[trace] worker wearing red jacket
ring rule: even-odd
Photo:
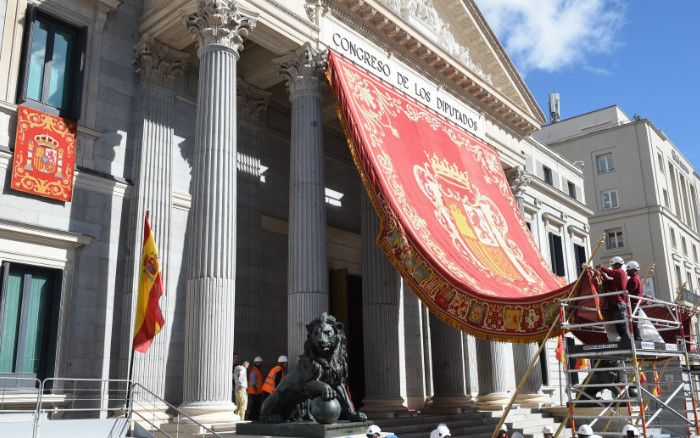
[[[635,261],[631,261],[627,263],[627,273],[628,277],[627,284],[627,288],[629,295],[637,296],[641,298],[645,296],[643,284],[639,274],[640,265]],[[633,321],[633,331],[635,340],[642,340],[637,322]],[[630,300],[633,309],[640,303],[641,305],[642,300]]]
[[[627,273],[622,268],[624,261],[621,257],[616,256],[611,259],[609,268],[599,266],[598,269],[603,273],[605,292],[627,291]],[[621,321],[627,318],[627,312],[626,297],[623,293],[606,297],[606,303],[604,315],[607,321]],[[631,342],[628,325],[624,321],[615,324],[616,330],[620,337],[621,342]]]

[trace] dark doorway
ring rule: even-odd
[[[363,333],[362,304],[362,281],[361,276],[348,274],[347,269],[329,270],[329,301],[331,313],[344,324],[348,343],[349,369],[348,385],[351,396],[356,408],[360,407],[365,395],[364,368]]]
[[[582,265],[587,262],[585,247],[581,245],[574,244],[574,250],[576,263],[577,275],[581,275],[580,274],[583,268]]]

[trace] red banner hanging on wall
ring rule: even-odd
[[[328,75],[354,160],[381,221],[381,230],[377,242],[416,294],[446,323],[481,338],[514,342],[530,342],[542,339],[558,314],[558,299],[569,291],[561,279],[554,276],[540,254],[520,214],[495,149],[373,76],[333,51],[329,58]]]
[[[76,123],[57,116],[49,115],[39,111],[20,105],[17,112],[17,127],[12,172],[11,185],[13,189],[40,196],[67,202],[72,200],[76,140]]]

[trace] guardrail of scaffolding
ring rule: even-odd
[[[605,334],[604,343],[571,346],[568,342],[564,350],[564,361],[569,412],[564,421],[570,420],[572,431],[576,431],[576,421],[585,421],[592,426],[607,417],[607,423],[597,433],[604,436],[621,434],[607,431],[613,419],[642,428],[642,436],[646,437],[650,427],[685,427],[688,434],[698,434],[697,385],[691,372],[689,350],[698,350],[691,332],[687,333],[681,317],[681,305],[651,297],[630,296],[626,291],[601,293],[596,296],[574,297],[561,299],[560,328],[565,332]],[[616,315],[617,319],[603,319],[581,322],[577,322],[577,312],[582,311],[599,313],[599,308],[590,306],[590,299],[619,301],[618,296],[623,296],[626,311]],[[667,392],[662,398],[656,363],[664,363],[662,374],[668,369],[672,378],[663,380]],[[573,359],[597,360],[596,365],[571,369],[570,364]],[[622,335],[609,328],[624,323],[630,342],[622,342]],[[571,376],[584,371],[587,375],[583,383],[573,382]],[[634,325],[640,328],[646,323],[645,332],[637,331],[642,339],[633,339]],[[673,420],[669,423],[661,423],[661,415],[665,410]],[[610,381],[591,379],[596,373],[604,373]],[[600,412],[575,412],[584,408],[597,408]],[[653,383],[646,377],[644,366],[648,366],[646,372],[655,376]],[[610,390],[611,397],[600,396],[604,389]],[[666,340],[660,335],[666,331]]]

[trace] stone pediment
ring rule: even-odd
[[[472,0],[378,0],[419,32],[430,39],[448,53],[452,57],[523,111],[535,119],[544,122],[544,115],[501,45]]]

